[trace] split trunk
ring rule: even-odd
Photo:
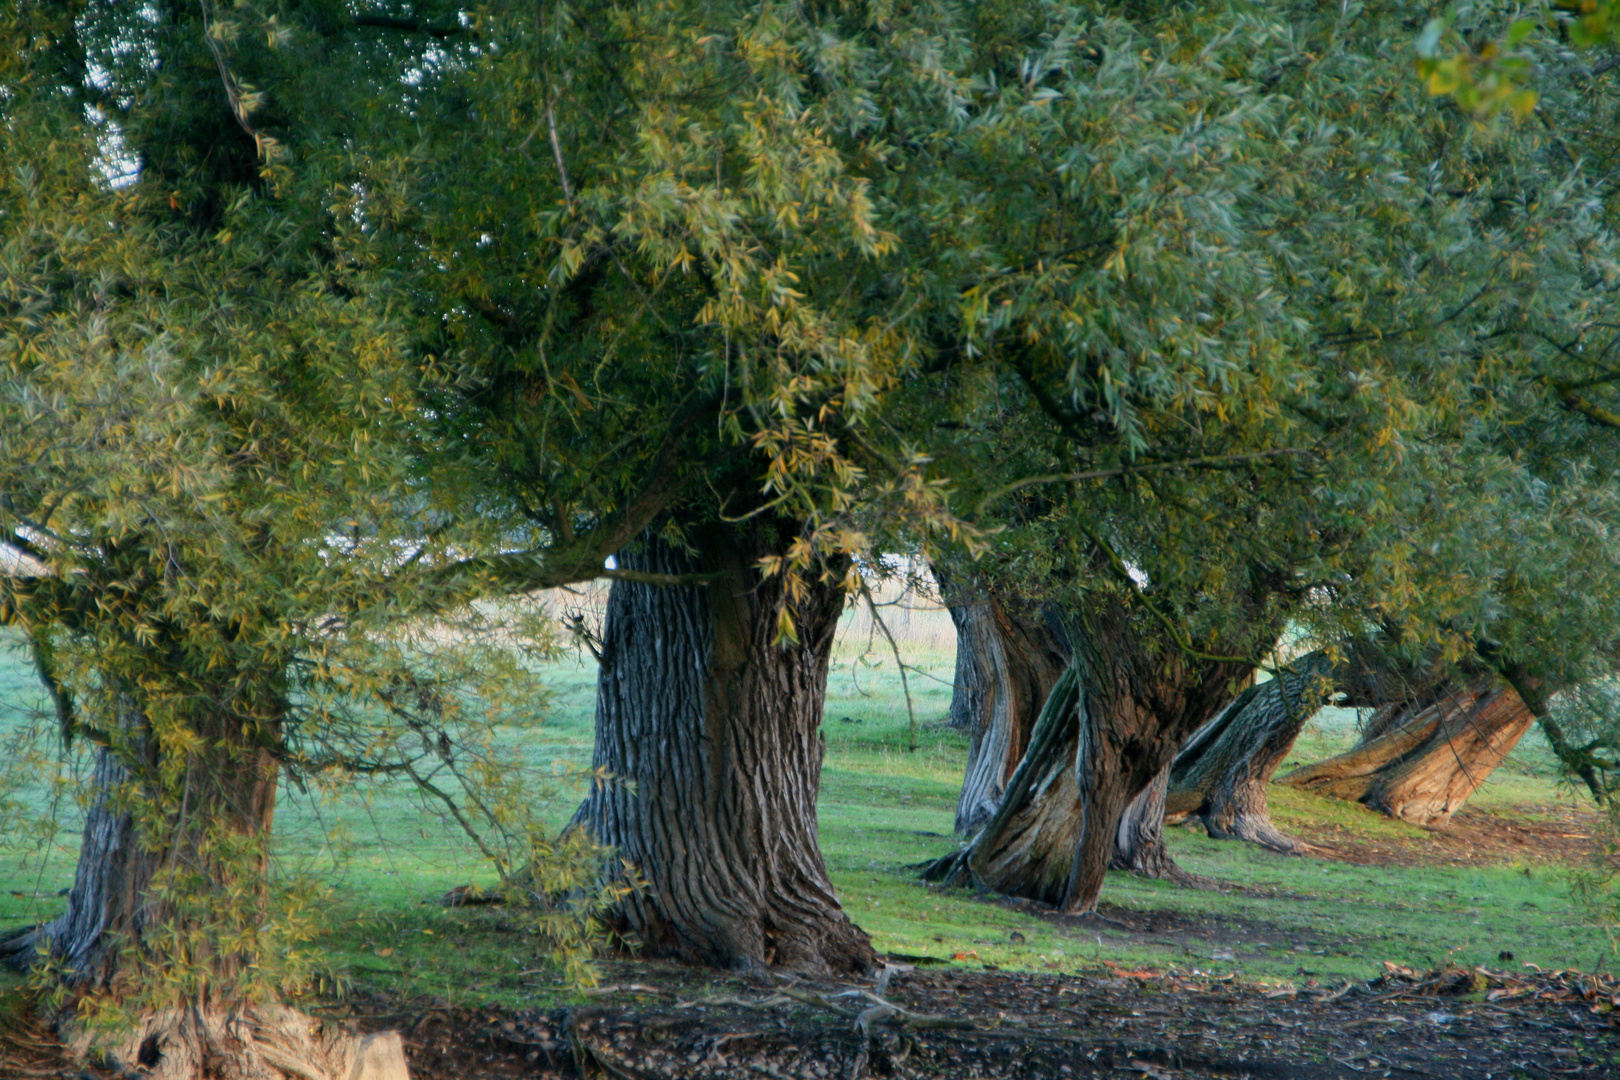
[[[1421,825],[1444,825],[1513,749],[1535,718],[1514,689],[1482,679],[1447,689],[1428,704],[1398,703],[1379,709],[1359,746],[1341,755],[1294,771],[1280,781],[1311,791],[1364,804],[1397,818]]]
[[[1022,758],[1037,716],[1071,657],[1057,612],[1048,606],[1029,611],[977,580],[964,587],[946,590],[948,607],[957,632],[956,669],[950,713],[952,725],[969,735],[969,754],[954,825],[958,833],[969,833],[989,819],[1000,802],[1006,786]]]
[[[936,863],[924,875],[933,880],[981,884],[996,891],[1042,901],[1071,912],[1093,913],[1117,845],[1119,825],[1129,806],[1169,764],[1179,745],[1230,698],[1232,683],[1250,677],[1251,669],[1241,662],[1196,660],[1163,640],[1156,626],[1114,594],[1098,594],[1079,613],[1074,661],[1047,699],[1021,761],[996,812],[965,849]]]
[[[777,614],[785,599],[781,578],[762,580],[756,567],[761,556],[781,554],[793,538],[792,526],[779,523],[742,528],[716,524],[689,532],[693,550],[683,551],[652,535],[618,558],[624,569],[669,575],[703,575],[704,583],[662,586],[619,580],[610,589],[599,672],[594,765],[615,778],[593,789],[573,821],[634,866],[646,885],[621,901],[617,928],[649,953],[734,969],[782,968],[820,973],[857,973],[877,963],[869,939],[840,909],[819,849],[815,808],[824,749],[820,729],[830,652],[844,596],[838,584],[812,580],[803,596],[791,604],[798,641],[777,643]]]

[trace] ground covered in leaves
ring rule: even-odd
[[[1390,964],[1371,981],[1278,990],[1200,974],[1107,968],[1093,974],[1061,976],[997,971],[892,969],[883,980],[857,984],[713,979],[669,964],[614,964],[615,982],[578,1007],[528,1011],[435,1008],[432,1003],[357,999],[340,1011],[365,1025],[404,1029],[414,1075],[421,1080],[527,1077],[710,1078],[1018,1077],[1293,1078],[1430,1076],[1435,1078],[1606,1077],[1620,1074],[1620,1040],[1612,1023],[1620,985],[1606,977],[1565,972],[1449,969],[1420,973]]]
[[[1111,965],[1079,976],[892,965],[877,980],[855,983],[730,978],[669,964],[622,961],[608,966],[617,982],[599,987],[583,1005],[533,1010],[477,1009],[358,992],[318,1010],[326,1018],[365,1030],[401,1030],[415,1080],[507,1080],[511,1078],[637,1078],[863,1080],[868,1077],[1031,1078],[1330,1078],[1422,1076],[1463,1080],[1557,1077],[1596,1078],[1620,1075],[1620,983],[1610,977],[1569,972],[1451,968],[1420,972],[1389,963],[1370,981],[1276,989],[1193,971],[1130,970]],[[0,1077],[105,1080],[113,1075],[70,1063],[37,1022],[25,1019],[14,998],[0,1014]]]

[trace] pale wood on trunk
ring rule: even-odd
[[[1363,742],[1348,752],[1282,776],[1280,782],[1334,797],[1359,802],[1403,820],[1422,825],[1444,825],[1515,747],[1535,718],[1514,689],[1481,678],[1443,693],[1428,705],[1382,709]]]
[[[924,874],[931,880],[980,884],[995,891],[1042,901],[1071,912],[1094,913],[1116,845],[1118,825],[1128,806],[1169,765],[1179,745],[1230,698],[1233,684],[1250,679],[1253,667],[1240,661],[1198,659],[1164,640],[1159,624],[1115,592],[1098,592],[1076,614],[1075,660],[1048,697],[1024,755],[995,814],[964,849],[935,863]]]
[[[956,832],[966,834],[982,825],[993,814],[1012,775],[1022,757],[1036,719],[1052,687],[1070,661],[1069,648],[1057,614],[1049,605],[1030,610],[997,592],[981,579],[973,578],[960,586],[947,586],[945,598],[957,633],[955,678],[950,712],[952,726],[968,733],[970,746],[955,822]],[[951,580],[941,573],[942,584]]]

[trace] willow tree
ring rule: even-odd
[[[934,452],[963,479],[981,523],[1003,522],[1007,588],[1062,600],[1099,641],[1080,671],[1066,703],[1044,713],[995,819],[935,872],[1089,911],[1120,811],[1230,695],[1219,692],[1259,665],[1288,621],[1326,644],[1378,626],[1413,656],[1430,647],[1454,664],[1486,656],[1503,677],[1545,680],[1603,667],[1619,577],[1605,531],[1614,509],[1613,434],[1606,429],[1607,370],[1615,238],[1606,215],[1604,170],[1530,129],[1503,125],[1486,140],[1413,81],[1383,13],[1299,5],[1289,9],[1289,29],[1245,23],[1222,38],[1204,13],[1166,7],[1155,30],[1227,78],[1203,84],[1197,63],[1155,66],[1112,99],[1110,79],[1131,79],[1122,51],[1075,49],[1073,64],[1095,63],[1084,94],[1053,84],[982,183],[970,224],[997,221],[1001,230],[973,234],[1001,271],[962,289],[983,332],[914,397],[916,412],[942,422]],[[1544,94],[1544,107],[1574,120],[1605,108],[1574,78]],[[1038,491],[1049,496],[1035,523],[1005,507]],[[1223,61],[1221,49],[1247,31],[1245,62]],[[1128,103],[1100,117],[1086,110],[1103,101]]]
[[[23,557],[0,582],[0,618],[29,635],[69,739],[94,745],[95,764],[78,870],[62,916],[0,947],[13,963],[42,965],[63,1021],[99,1016],[112,1059],[161,1077],[350,1075],[367,1053],[403,1066],[397,1041],[362,1045],[280,1005],[311,969],[306,922],[273,903],[267,852],[283,773],[352,763],[322,696],[369,694],[386,704],[409,672],[364,672],[356,658],[376,652],[371,635],[402,615],[440,612],[503,583],[512,563],[559,583],[594,575],[603,552],[581,562],[584,541],[470,563],[465,553],[515,547],[512,523],[459,514],[461,500],[443,501],[422,466],[433,418],[419,391],[431,382],[371,268],[337,249],[348,220],[333,213],[332,186],[357,178],[342,155],[323,152],[364,114],[359,53],[334,48],[317,31],[363,32],[343,4],[315,2],[233,23],[211,5],[11,4],[0,17],[0,221],[0,542]]]
[[[832,637],[861,541],[842,517],[863,474],[848,448],[905,361],[894,343],[872,338],[872,306],[822,295],[830,281],[875,274],[893,239],[876,226],[869,182],[851,171],[821,113],[793,99],[804,73],[780,51],[809,32],[802,18],[778,22],[743,7],[596,5],[567,14],[499,4],[441,36],[408,16],[377,21],[376,70],[408,68],[435,51],[404,102],[398,155],[376,152],[352,194],[355,253],[408,280],[420,347],[447,376],[433,401],[446,446],[465,445],[482,500],[546,538],[604,534],[604,520],[634,525],[615,536],[616,570],[600,652],[595,764],[619,780],[592,790],[575,823],[616,850],[644,885],[621,904],[616,927],[649,952],[728,966],[860,971],[876,962],[868,940],[840,911],[818,847],[814,812],[821,764],[820,716]],[[929,496],[912,464],[868,488]],[[511,584],[523,582],[522,560],[503,561]]]

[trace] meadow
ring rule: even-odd
[[[953,849],[953,814],[967,749],[964,736],[946,727],[954,662],[954,633],[943,610],[901,597],[882,610],[907,667],[909,708],[894,656],[866,613],[847,613],[836,649],[823,728],[827,749],[820,801],[821,844],[844,907],[883,953],[929,967],[1065,973],[1123,968],[1193,973],[1279,987],[1372,978],[1384,961],[1421,970],[1445,965],[1600,969],[1609,963],[1613,945],[1572,900],[1570,874],[1594,824],[1589,803],[1558,782],[1550,755],[1533,732],[1477,795],[1451,835],[1395,822],[1356,806],[1273,786],[1273,815],[1284,829],[1342,851],[1339,858],[1290,857],[1207,837],[1194,825],[1169,829],[1168,846],[1184,867],[1221,884],[1207,892],[1111,873],[1101,920],[1072,920],[960,889],[942,890],[919,882],[915,866]],[[329,887],[321,947],[338,982],[458,1003],[532,1007],[569,996],[526,929],[497,907],[445,907],[439,899],[456,885],[493,883],[492,870],[452,821],[401,783],[379,781],[324,800],[287,787],[277,814],[278,859]],[[69,788],[50,788],[37,767],[11,769],[12,829],[0,845],[0,935],[60,911],[76,858],[78,811]],[[500,731],[499,752],[534,777],[534,799],[550,823],[564,823],[579,797],[578,785],[556,775],[589,765],[596,665],[579,651],[547,664],[537,720]],[[0,738],[42,723],[43,696],[25,654],[10,640],[0,655]],[[1289,761],[1303,763],[1333,754],[1355,741],[1355,713],[1330,708],[1309,724]],[[50,837],[34,836],[16,825],[54,800],[62,823]],[[1459,834],[1498,841],[1459,847]],[[1573,837],[1561,846],[1537,842],[1545,836]]]

